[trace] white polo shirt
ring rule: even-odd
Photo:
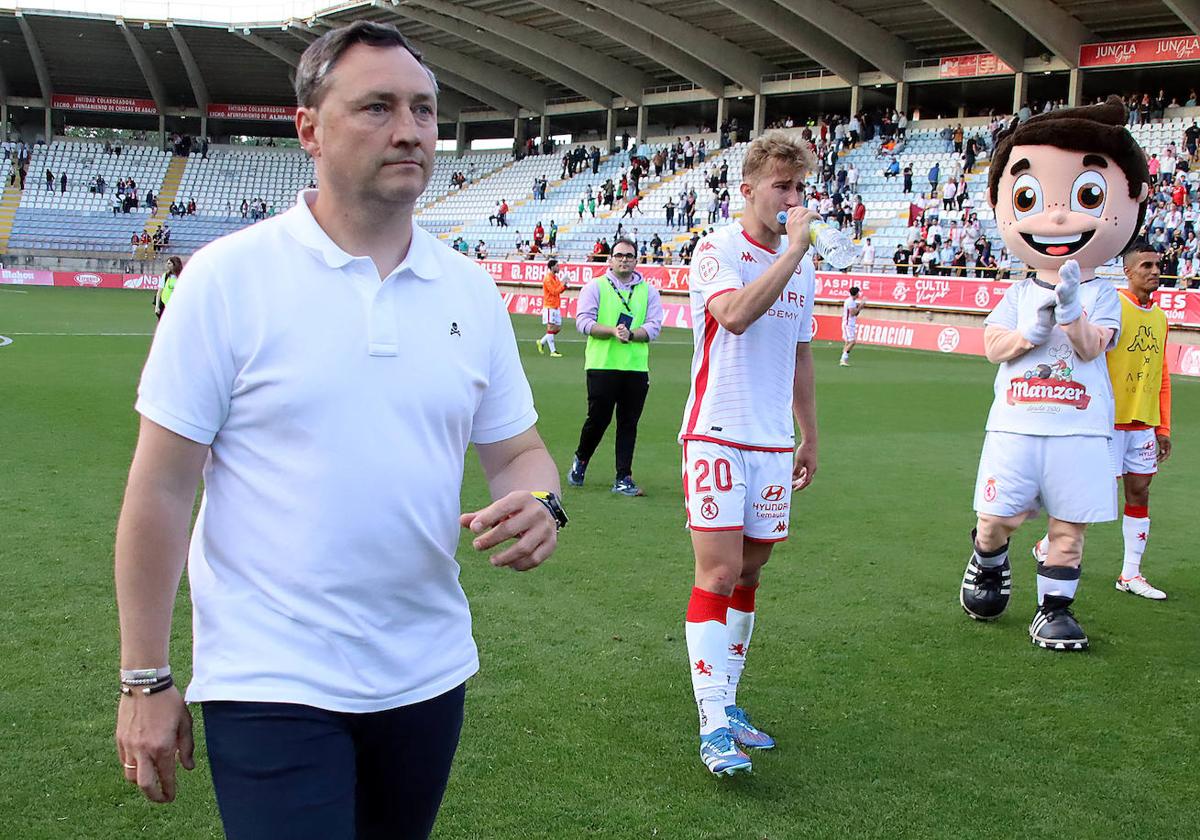
[[[467,444],[499,442],[525,431],[536,422],[531,392],[521,367],[508,314],[489,274],[415,225],[405,261],[382,282],[371,259],[346,254],[319,227],[308,208],[317,191],[304,191],[294,209],[207,245],[193,257],[157,331],[139,388],[137,411],[157,424],[212,448],[204,470],[204,501],[190,542],[189,573],[193,602],[194,670],[186,699],[290,702],[347,712],[379,711],[432,698],[460,684],[479,668],[467,601],[458,580],[460,491]]]

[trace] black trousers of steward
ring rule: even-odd
[[[645,372],[613,370],[586,370],[588,401],[588,413],[581,432],[579,444],[575,454],[583,462],[589,462],[608,428],[615,410],[617,422],[615,448],[615,475],[618,480],[632,475],[632,465],[639,421],[644,408],[649,386],[649,375]]]

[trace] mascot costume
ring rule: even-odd
[[[1122,305],[1111,281],[1095,277],[1095,269],[1121,254],[1138,235],[1144,220],[1150,180],[1146,156],[1125,127],[1126,109],[1116,96],[1103,104],[1053,111],[1011,126],[998,136],[988,180],[988,199],[1008,251],[1027,265],[1034,275],[1013,284],[986,320],[985,345],[988,360],[999,365],[973,499],[977,517],[972,553],[961,584],[960,603],[970,618],[987,621],[1001,617],[1011,598],[1010,535],[1043,507],[1048,515],[1048,552],[1037,564],[1037,606],[1028,632],[1033,644],[1056,651],[1087,650],[1088,638],[1071,610],[1080,576],[1086,524],[1117,519],[1117,491],[1112,454],[1113,396],[1104,353],[1115,345],[1120,330]]]

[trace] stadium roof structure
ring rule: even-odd
[[[936,79],[939,58],[988,52],[1018,71],[1070,70],[1078,66],[1081,45],[1109,40],[1200,35],[1200,4],[1195,0],[795,0],[384,0],[344,3],[300,20],[223,23],[183,19],[161,20],[22,7],[5,9],[0,0],[0,101],[38,106],[56,94],[153,99],[159,114],[196,115],[213,103],[293,105],[290,76],[305,46],[329,28],[361,18],[394,23],[420,48],[442,82],[442,119],[532,116],[769,93]],[[129,9],[148,9],[147,3],[128,3]]]

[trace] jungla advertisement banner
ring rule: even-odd
[[[1200,35],[1181,36],[1120,41],[1081,45],[1079,63],[1080,67],[1105,67],[1191,61],[1200,61]]]

